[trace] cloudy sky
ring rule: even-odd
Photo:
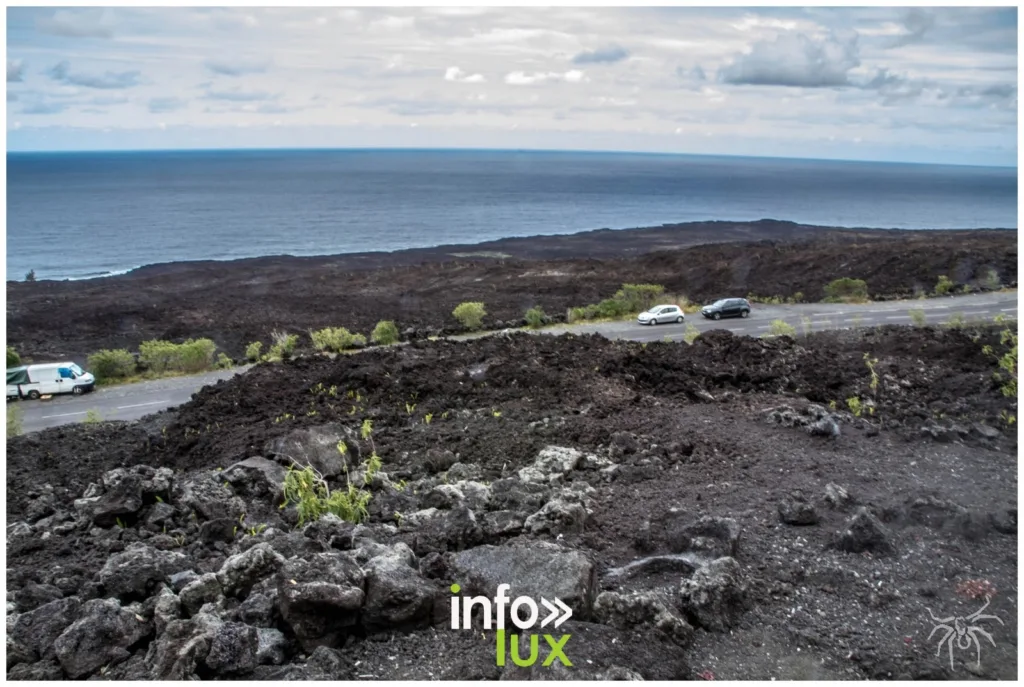
[[[1017,153],[1017,8],[645,8],[251,8],[8,8],[7,13],[7,150],[49,150],[250,147],[468,147],[622,150],[1015,165]]]

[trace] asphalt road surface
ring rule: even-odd
[[[837,304],[753,305],[751,314],[747,319],[734,318],[711,321],[698,314],[687,315],[685,323],[644,326],[632,321],[551,327],[539,333],[555,335],[569,331],[579,334],[598,333],[609,338],[628,339],[639,341],[682,340],[688,325],[692,323],[699,331],[726,329],[738,334],[757,336],[767,334],[773,320],[780,319],[793,326],[799,334],[809,328],[814,331],[826,329],[913,323],[909,311],[913,309],[924,310],[927,324],[940,324],[959,314],[969,321],[991,319],[999,314],[1017,318],[1017,292],[970,295],[922,300],[876,302],[860,305]],[[55,396],[49,401],[16,401],[23,413],[23,431],[30,432],[84,420],[88,411],[95,410],[103,420],[133,420],[158,411],[185,403],[202,387],[245,371],[247,366],[232,370],[104,388],[82,396]]]

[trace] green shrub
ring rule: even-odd
[[[692,344],[695,340],[700,334],[700,330],[695,326],[691,323],[687,323],[683,337],[683,340],[688,344]]]
[[[32,269],[27,273],[25,277],[25,281],[30,282],[35,282],[36,280],[36,275],[34,269]]]
[[[953,313],[945,324],[950,328],[955,329],[960,329],[966,326],[967,322],[965,316],[961,313]]]
[[[153,373],[162,374],[169,372],[196,373],[208,370],[213,366],[216,346],[211,339],[190,339],[180,344],[162,340],[151,340],[140,343],[140,363]]]
[[[826,296],[826,302],[860,302],[867,301],[869,297],[866,282],[859,279],[845,278],[841,278],[833,281],[826,285],[824,289]]]
[[[21,363],[21,357],[13,346],[7,346],[7,367],[18,367]]]
[[[7,437],[10,438],[22,434],[22,424],[23,412],[21,408],[15,405],[9,405],[7,408]]]
[[[596,305],[596,313],[597,317],[609,319],[618,319],[631,313],[631,311],[623,301],[612,298],[603,300]]]
[[[542,308],[538,307],[533,307],[526,311],[525,318],[528,326],[534,329],[540,328],[546,324],[547,318]]]
[[[940,276],[935,288],[935,293],[940,296],[949,294],[952,290],[954,286],[954,282],[945,275],[940,275]]]
[[[129,351],[124,349],[115,350],[101,350],[87,357],[87,366],[98,381],[125,378],[136,374],[137,367],[135,359]]]
[[[223,369],[231,369],[234,365],[233,360],[228,356],[222,352],[218,355],[216,364],[218,368]]]
[[[298,335],[290,334],[279,331],[275,331],[271,333],[272,345],[265,356],[263,360],[272,361],[280,361],[292,357],[297,346],[298,342]]]
[[[397,327],[393,321],[379,321],[371,333],[371,341],[376,344],[381,345],[390,345],[399,341],[399,332]]]
[[[994,377],[1001,384],[1000,389],[1004,396],[1016,399],[1017,395],[1017,370],[1018,336],[1016,322],[1012,322],[1002,314],[995,318],[996,323],[1000,325],[1007,325],[1000,333],[1000,345],[1003,349],[998,351],[993,346],[987,345],[983,347],[983,352],[996,360],[1000,370]]]
[[[863,405],[861,401],[858,397],[851,397],[846,400],[847,405],[855,417],[860,417],[863,409]]]
[[[796,329],[791,325],[780,319],[775,319],[771,324],[769,328],[769,334],[772,336],[783,336],[796,337]]]
[[[658,298],[662,296],[665,290],[664,286],[652,284],[623,284],[612,298],[621,304],[624,314],[635,314],[645,311],[655,305]]]
[[[251,362],[257,362],[260,358],[260,353],[263,345],[261,341],[256,341],[249,344],[246,348],[245,354],[247,359]]]
[[[483,318],[486,314],[484,303],[478,302],[464,302],[459,305],[453,310],[452,315],[466,328],[472,330],[481,329]]]
[[[87,424],[96,424],[102,422],[102,417],[98,411],[94,409],[87,410],[87,412],[83,422]]]
[[[908,313],[914,326],[920,327],[926,325],[926,312],[922,309],[910,309]]]
[[[352,334],[347,328],[339,327],[335,328],[327,328],[317,331],[311,331],[310,335],[314,348],[319,351],[340,352],[356,347],[365,346],[367,340],[362,335]]]

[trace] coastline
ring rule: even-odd
[[[601,228],[554,235],[515,236],[476,243],[446,244],[423,248],[412,248],[383,251],[303,255],[279,254],[217,260],[193,260],[158,262],[91,276],[37,279],[37,283],[52,282],[90,282],[127,277],[167,276],[197,270],[247,268],[259,269],[277,267],[306,268],[324,266],[348,270],[360,270],[407,267],[419,264],[469,260],[496,260],[603,259],[635,256],[660,251],[678,250],[706,244],[759,241],[781,241],[785,242],[826,240],[839,241],[889,239],[935,232],[968,236],[980,232],[1018,232],[1016,228],[1003,227],[960,229],[911,229],[821,226],[765,218],[749,222],[719,220],[677,223],[620,229]],[[8,284],[25,283],[24,279],[8,280]]]

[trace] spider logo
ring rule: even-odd
[[[981,615],[992,599],[988,598],[983,606],[973,614],[966,616],[951,616],[947,618],[936,618],[930,609],[927,609],[931,618],[936,624],[928,638],[930,640],[933,635],[940,630],[947,630],[939,643],[936,656],[940,656],[944,644],[948,644],[948,650],[951,670],[954,670],[953,653],[954,642],[960,650],[968,650],[972,645],[976,647],[977,657],[977,667],[980,668],[980,642],[977,635],[984,637],[995,647],[996,645],[991,635],[975,623],[984,620],[995,620],[1002,625],[1003,621],[995,615]]]

